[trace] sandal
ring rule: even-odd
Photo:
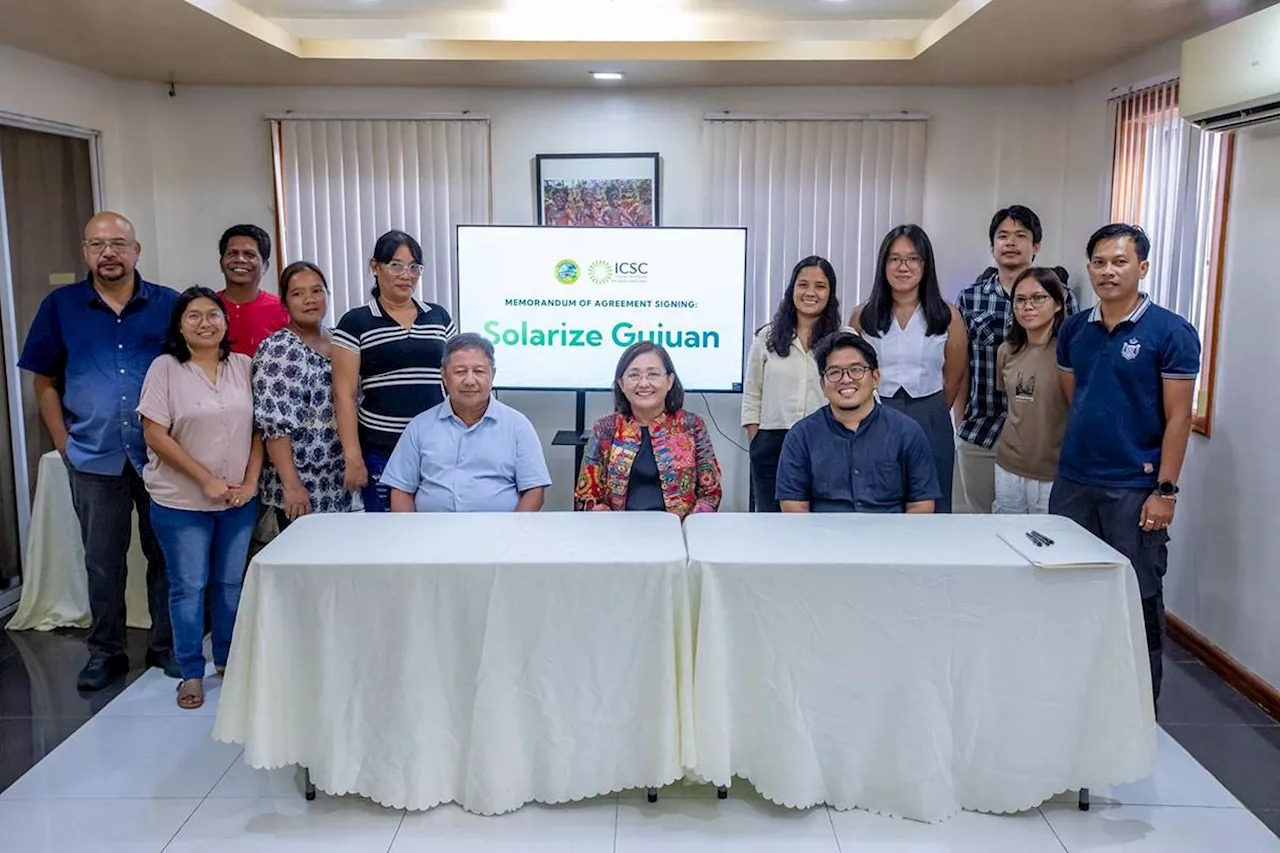
[[[177,706],[185,710],[194,710],[200,708],[204,703],[204,695],[202,679],[186,679],[181,681],[177,689]]]
[[[217,677],[221,677],[225,676],[226,668],[225,666],[219,666],[215,668]]]

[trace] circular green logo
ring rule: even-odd
[[[613,276],[613,267],[612,263],[606,260],[597,260],[591,264],[588,270],[588,274],[590,281],[596,284],[606,284],[612,280]]]
[[[581,272],[580,268],[577,262],[570,259],[564,259],[556,263],[555,270],[555,276],[560,283],[568,285],[574,284],[579,280]]]

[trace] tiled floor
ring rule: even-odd
[[[330,853],[644,853],[656,850],[697,853],[1070,853],[1207,853],[1280,852],[1280,841],[1267,827],[1280,827],[1280,727],[1175,647],[1168,662],[1158,757],[1151,778],[1118,789],[1094,791],[1094,810],[1082,814],[1068,795],[1019,816],[965,814],[936,826],[888,819],[862,812],[792,811],[773,806],[739,784],[728,801],[718,801],[710,788],[678,786],[666,790],[658,804],[648,804],[640,791],[557,808],[533,805],[501,818],[479,818],[451,806],[409,815],[350,797],[303,801],[297,771],[259,772],[245,766],[237,749],[209,738],[218,695],[214,688],[201,712],[180,712],[173,704],[174,683],[157,671],[131,673],[129,680],[103,695],[83,697],[74,690],[74,677],[84,657],[80,634],[0,635],[0,849],[37,853],[288,853],[295,850]]]

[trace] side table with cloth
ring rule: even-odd
[[[692,732],[692,718],[682,720],[677,690],[691,688],[692,656],[685,549],[678,519],[666,513],[425,514],[308,515],[288,527],[252,561],[245,583],[213,737],[244,744],[246,762],[262,769],[298,764],[307,768],[317,788],[336,794],[356,793],[393,808],[427,809],[450,800],[480,815],[507,812],[530,802],[559,803],[636,787],[658,787],[682,777],[693,756],[682,754],[682,733]]]
[[[698,777],[722,785],[738,774],[776,804],[802,808],[822,803],[927,821],[946,819],[962,809],[1002,813],[1026,810],[1065,790],[1128,783],[1149,773],[1157,738],[1137,578],[1122,557],[1066,519],[1038,516],[717,515],[695,516],[686,522],[690,581],[696,596],[696,667],[693,699]],[[1035,568],[1008,543],[1034,527],[1056,541],[1055,549],[1077,549],[1112,565],[1099,568]]]
[[[29,531],[29,539],[22,582],[21,600],[17,611],[7,626],[9,630],[50,630],[62,627],[89,628],[91,623],[84,552],[79,523],[72,502],[66,465],[56,451],[49,451],[40,459]],[[129,552],[126,591],[127,627],[150,629],[146,582],[147,561],[142,553],[135,514]]]

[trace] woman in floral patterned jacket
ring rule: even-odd
[[[717,511],[721,498],[721,472],[703,419],[683,410],[684,392],[668,353],[659,345],[645,340],[629,347],[618,362],[613,390],[616,412],[597,420],[586,448],[575,492],[575,504],[582,511],[669,511],[683,519],[692,513]]]

